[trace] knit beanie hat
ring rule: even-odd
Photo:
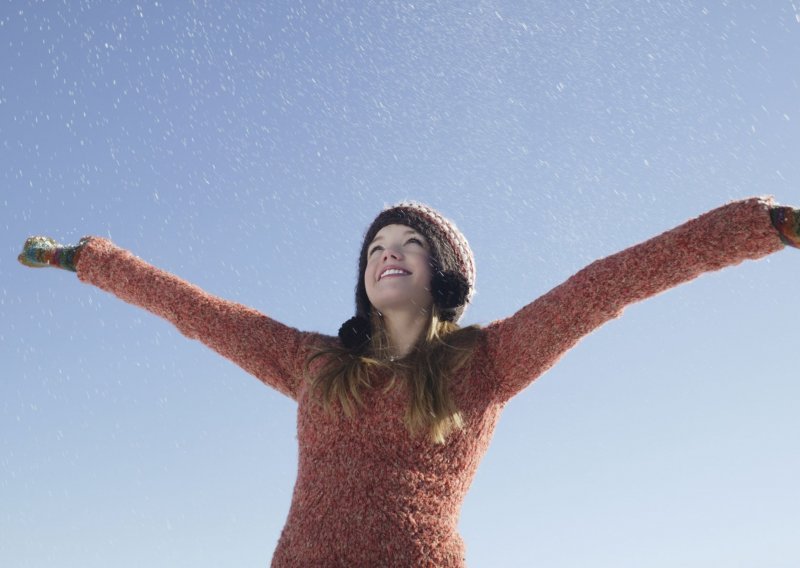
[[[386,207],[376,218],[366,231],[360,252],[356,290],[356,315],[341,326],[338,335],[344,346],[358,353],[365,351],[371,338],[370,316],[372,307],[367,294],[364,279],[367,261],[367,249],[379,230],[390,224],[399,224],[407,226],[421,233],[430,245],[432,270],[431,293],[442,320],[457,323],[474,295],[476,274],[473,254],[466,239],[453,222],[431,207],[415,201],[406,201]]]

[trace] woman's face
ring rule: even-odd
[[[429,310],[434,302],[430,290],[432,270],[430,264],[430,245],[422,235],[409,227],[401,224],[390,224],[381,229],[367,248],[367,262],[364,276],[367,295],[373,307],[383,313],[393,310],[414,308]],[[401,272],[394,270],[386,272],[393,267]]]

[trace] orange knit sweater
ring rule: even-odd
[[[104,239],[92,237],[76,260],[78,277],[172,322],[187,337],[199,340],[264,382],[297,402],[298,472],[289,514],[272,561],[272,567],[349,566],[464,566],[465,546],[457,530],[460,508],[506,403],[548,369],[579,340],[610,319],[618,317],[627,306],[710,271],[768,255],[785,247],[770,220],[771,197],[738,200],[713,210],[674,229],[590,265],[511,316],[486,325],[470,363],[456,376],[451,390],[465,421],[465,429],[451,434],[445,445],[434,445],[423,437],[411,438],[402,421],[408,399],[402,387],[381,395],[388,373],[374,377],[375,388],[364,394],[365,405],[354,419],[348,421],[341,412],[332,418],[308,401],[307,384],[301,380],[301,366],[312,344],[337,342],[337,338],[297,330],[245,306],[213,297],[199,288],[154,267]]]

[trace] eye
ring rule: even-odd
[[[413,237],[409,239],[404,243],[407,244],[412,242],[416,242],[419,245],[424,248],[424,245],[420,239]],[[377,245],[371,249],[368,253],[368,256],[371,256],[376,250],[383,249],[383,247],[379,245]]]

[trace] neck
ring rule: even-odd
[[[391,357],[398,358],[406,356],[413,348],[421,334],[425,331],[428,320],[428,315],[427,310],[415,313],[402,312],[400,313],[383,313],[383,319],[389,343]]]

